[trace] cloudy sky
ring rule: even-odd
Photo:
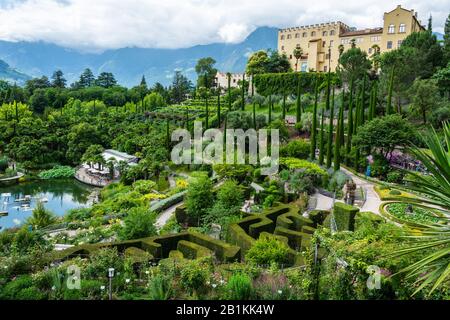
[[[45,41],[84,51],[93,51],[130,46],[168,48],[176,48],[215,42],[240,42],[252,31],[259,26],[283,27],[339,20],[359,28],[381,26],[383,12],[392,10],[397,5],[390,0],[349,0],[343,1],[321,0],[317,1],[305,0],[0,0],[0,39],[11,41]],[[430,13],[433,17],[434,31],[443,33],[444,22],[450,11],[450,0],[429,0],[425,1],[397,0],[404,8],[413,9],[419,12],[419,17],[425,25]]]

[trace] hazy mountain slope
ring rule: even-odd
[[[175,70],[181,70],[193,80],[196,76],[193,68],[199,58],[210,56],[217,60],[217,68],[224,71],[237,72],[243,71],[249,53],[261,49],[276,48],[277,42],[277,28],[262,27],[257,29],[240,44],[226,44],[220,43],[194,46],[189,48],[173,49],[124,48],[115,50],[109,50],[99,54],[83,53],[63,48],[53,44],[38,42],[12,42],[0,41],[0,58],[7,62],[11,66],[32,76],[46,75],[50,77],[54,70],[61,69],[70,83],[77,79],[80,73],[87,67],[91,68],[95,74],[104,71],[113,72],[120,83],[127,86],[133,86],[139,82],[144,73],[148,83],[160,82],[167,85],[171,82],[171,78]]]

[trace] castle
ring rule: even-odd
[[[278,52],[286,54],[294,71],[317,71],[321,72],[334,71],[338,65],[338,60],[341,52],[350,48],[352,44],[368,53],[369,58],[377,52],[382,53],[399,47],[404,39],[409,35],[414,32],[425,30],[418,19],[417,14],[414,10],[407,10],[398,5],[394,10],[384,13],[384,22],[383,27],[359,30],[354,30],[347,25],[339,21],[312,25],[280,29],[278,33]],[[294,52],[296,48],[301,49],[302,54],[295,56]]]

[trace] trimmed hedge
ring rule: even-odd
[[[215,257],[219,260],[225,262],[237,261],[240,257],[240,248],[238,247],[202,234],[191,232],[183,232],[176,234],[170,234],[161,236],[111,243],[89,244],[73,247],[59,252],[51,257],[55,260],[66,260],[78,256],[85,256],[90,254],[97,250],[108,247],[113,247],[117,248],[118,252],[131,253],[139,252],[143,255],[149,255],[148,260],[156,258],[160,259],[169,257],[171,251],[180,250],[178,245],[180,241],[190,242],[214,253]],[[186,251],[186,245],[181,246]]]
[[[303,259],[295,249],[304,249],[309,246],[311,235],[315,230],[313,227],[315,224],[313,220],[303,217],[299,212],[298,207],[291,205],[280,204],[277,206],[267,210],[260,214],[253,214],[229,226],[230,241],[241,248],[241,257],[244,257],[246,253],[260,236],[266,233],[275,235],[281,239],[285,239],[290,248],[290,258],[289,260],[292,265],[299,265],[303,263]],[[302,228],[307,228],[306,232],[302,232]]]
[[[177,243],[177,247],[178,251],[182,253],[184,257],[188,258],[189,259],[195,259],[214,255],[212,251],[202,246],[189,241],[183,240],[182,240]]]
[[[164,199],[162,199],[155,203],[150,206],[150,210],[154,212],[159,213],[164,210],[165,210],[170,207],[183,201],[185,195],[187,191],[183,191],[183,192],[178,193]]]
[[[308,247],[309,248],[311,235],[309,234],[293,230],[278,226],[275,230],[274,234],[276,235],[280,235],[285,237],[288,239],[288,243],[290,247],[296,250],[302,250],[302,251]]]
[[[274,94],[283,94],[288,95],[297,93],[298,81],[300,81],[300,86],[303,93],[308,92],[313,93],[315,87],[316,79],[319,79],[319,88],[325,85],[327,77],[327,73],[307,72],[292,72],[290,73],[267,73],[254,75],[254,82],[256,90],[260,95],[266,96]],[[333,73],[331,77],[336,78],[335,73]]]
[[[310,218],[313,222],[315,227],[316,227],[323,224],[327,216],[329,216],[330,212],[329,211],[321,210],[311,210],[313,211],[309,212],[309,220]]]
[[[336,223],[337,231],[346,231],[344,230],[354,231],[355,219],[356,214],[359,212],[359,209],[350,205],[345,204],[340,202],[336,202],[334,206],[334,216]]]

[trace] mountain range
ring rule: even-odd
[[[120,84],[129,87],[138,84],[144,74],[149,85],[159,82],[165,85],[170,85],[175,70],[179,70],[191,80],[196,80],[195,66],[198,60],[203,57],[212,57],[217,61],[216,68],[221,71],[228,72],[242,72],[245,68],[248,57],[252,52],[263,49],[277,49],[277,28],[261,27],[251,33],[243,42],[235,44],[216,43],[177,49],[164,49],[131,47],[105,51],[101,53],[85,53],[44,42],[14,42],[0,41],[0,79],[22,84],[31,77],[39,77],[43,75],[50,77],[55,70],[61,69],[69,83],[76,81],[85,68],[90,68],[96,75],[104,71],[113,73]],[[439,40],[443,40],[443,35],[439,33],[434,33]]]
[[[31,77],[27,75],[18,71],[11,67],[10,66],[9,64],[2,60],[0,60],[0,79],[3,80],[7,81],[11,83],[16,83],[20,85],[21,85],[27,80]]]
[[[84,69],[89,67],[96,75],[104,71],[113,73],[120,84],[129,87],[139,84],[142,76],[144,74],[149,85],[159,82],[165,85],[170,85],[175,70],[180,70],[191,80],[196,79],[195,68],[198,59],[209,56],[217,60],[216,67],[219,71],[232,72],[242,72],[245,67],[249,54],[260,49],[277,49],[277,28],[260,27],[250,34],[243,42],[235,44],[217,43],[205,45],[199,45],[187,48],[173,49],[140,48],[132,47],[105,51],[101,53],[85,53],[44,42],[14,42],[0,41],[0,59],[4,61],[11,72],[20,72],[32,77],[39,77],[43,75],[50,77],[55,70],[62,70],[66,79],[71,83],[77,80]],[[10,80],[14,78],[5,76]],[[0,73],[0,79],[4,75]],[[23,78],[19,83],[27,78]]]

